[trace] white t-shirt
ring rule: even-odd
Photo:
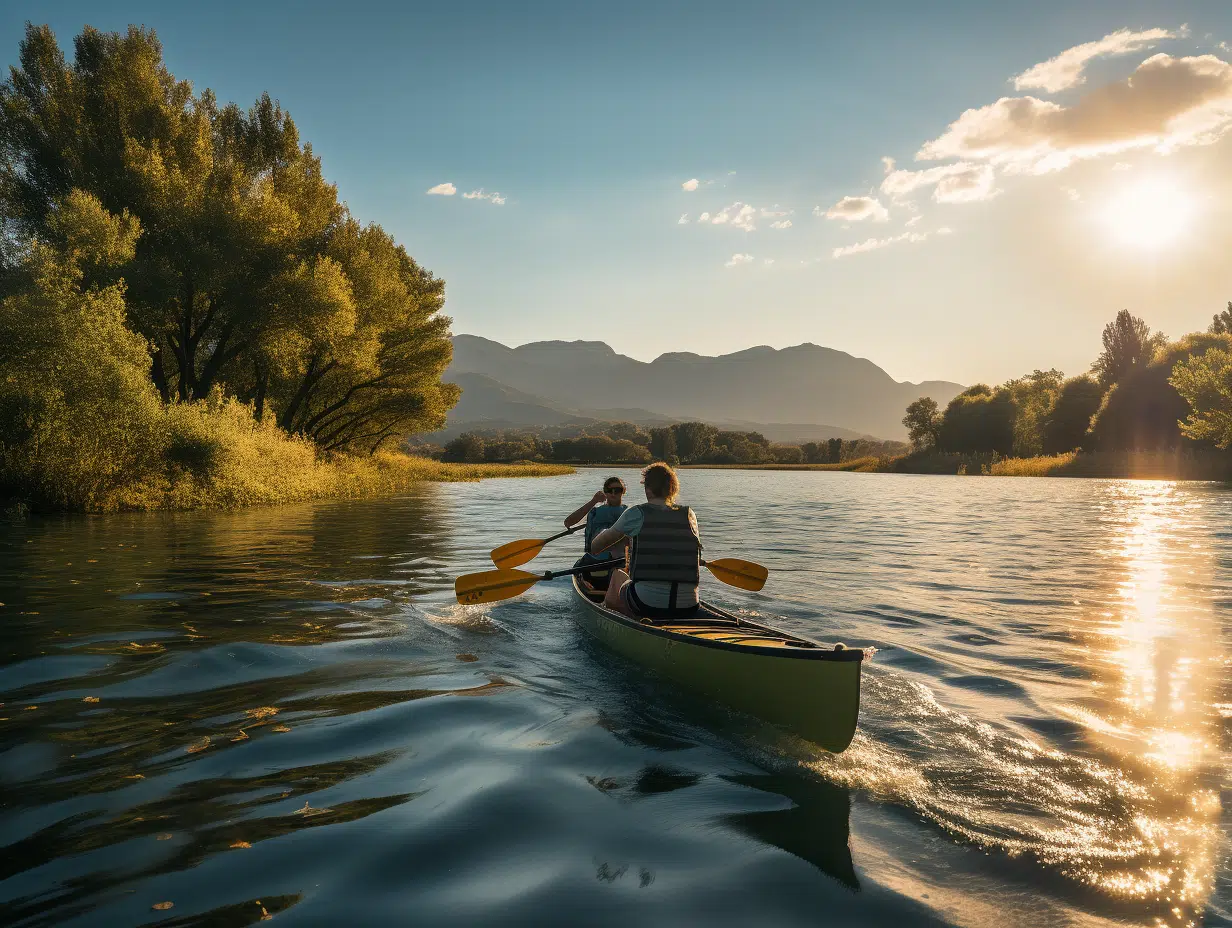
[[[654,608],[669,608],[672,584],[665,581],[639,581],[635,586],[636,595],[645,605]],[[641,531],[644,521],[644,514],[639,506],[630,506],[613,525],[611,529],[631,538],[636,537]],[[676,608],[686,608],[697,605],[699,601],[698,587],[679,584],[677,590]],[[693,511],[689,509],[689,519],[694,535],[701,539]],[[665,507],[660,504],[647,504]]]

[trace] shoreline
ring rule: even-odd
[[[105,506],[53,506],[32,504],[18,496],[0,497],[0,517],[20,517],[28,513],[172,511],[223,510],[325,499],[360,499],[393,495],[420,483],[471,482],[487,479],[546,477],[575,473],[573,465],[535,462],[505,463],[453,463],[396,452],[382,452],[367,458],[345,456],[313,461],[295,472],[225,473],[203,478],[191,473],[180,473],[155,488],[137,485],[123,489]]]
[[[674,465],[681,470],[829,471],[861,473],[887,473],[950,476],[1034,477],[1232,482],[1232,453],[1174,451],[1134,452],[1071,452],[1057,455],[1020,458],[983,454],[916,453],[893,458],[866,457],[838,463],[814,464],[688,464]],[[627,467],[639,468],[644,465],[588,463],[571,465],[580,468]]]

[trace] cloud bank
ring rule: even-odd
[[[915,157],[927,161],[954,158],[1000,165],[1010,172],[1044,173],[1062,169],[1077,161],[1143,148],[1164,152],[1183,146],[1212,144],[1232,128],[1232,65],[1212,55],[1177,58],[1158,53],[1140,64],[1130,77],[1089,92],[1068,107],[1031,96],[1005,97],[990,105],[967,110],[942,135],[924,145]]]
[[[1183,28],[1176,33],[1160,27],[1132,33],[1129,29],[1121,29],[1098,40],[1071,47],[1053,58],[1035,65],[1013,78],[1015,90],[1037,89],[1049,93],[1057,93],[1085,82],[1084,67],[1093,59],[1127,54],[1150,47],[1163,40],[1182,37],[1188,31]]]
[[[445,182],[434,186],[427,190],[425,194],[432,195],[452,196],[456,194],[457,189],[453,183],[449,182]]]

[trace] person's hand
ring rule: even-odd
[[[592,503],[597,505],[604,502],[606,498],[606,494],[603,490],[599,490],[601,491],[596,492],[592,498]]]

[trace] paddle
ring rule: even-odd
[[[614,564],[609,562],[538,574],[515,569],[498,569],[460,576],[455,581],[455,592],[458,602],[465,604],[477,604],[500,601],[515,597],[527,591],[538,582],[576,574],[610,570]],[[721,582],[746,590],[755,591],[762,589],[768,576],[767,568],[752,562],[733,558],[700,562]]]
[[[496,567],[505,569],[517,567],[528,562],[536,557],[547,543],[568,535],[578,530],[584,526],[583,522],[545,539],[540,540],[532,539],[517,540],[502,545],[491,551],[491,559]]]

